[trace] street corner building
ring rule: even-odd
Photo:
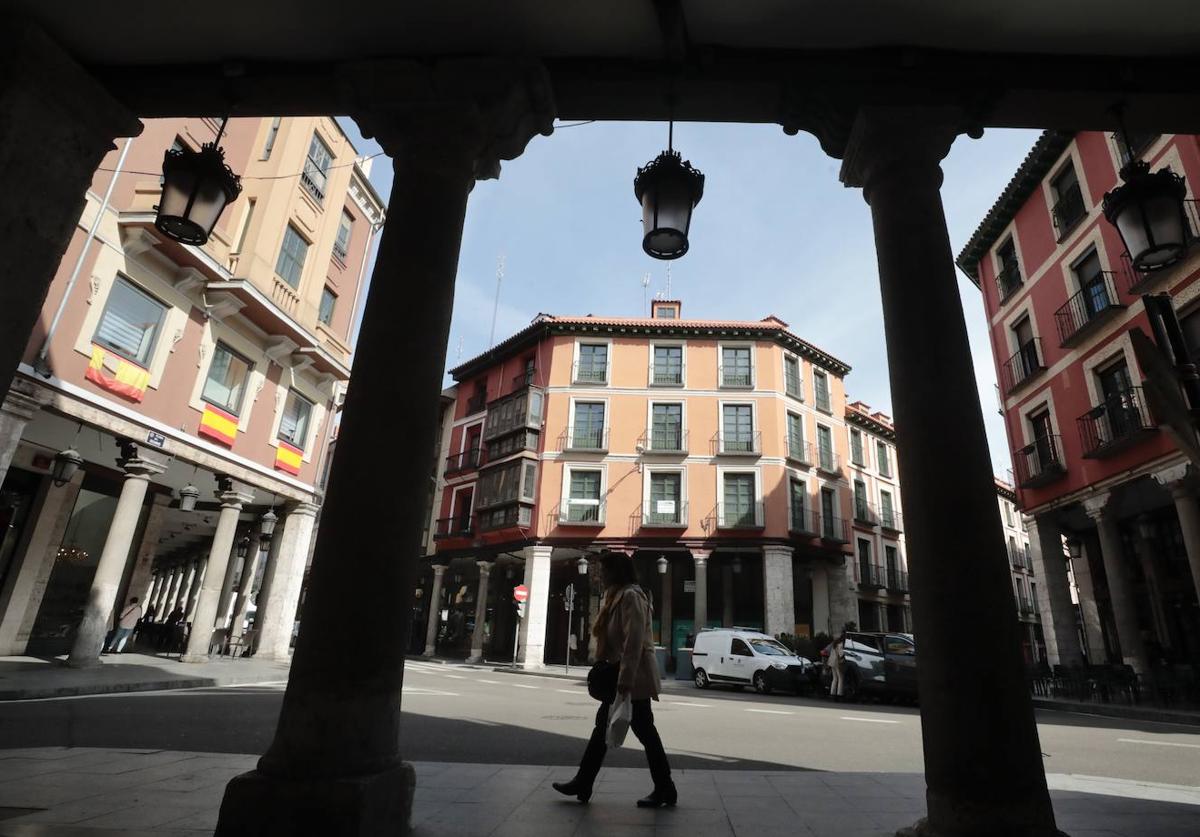
[[[851,367],[797,336],[776,316],[750,321],[683,319],[680,301],[655,299],[648,318],[538,316],[528,327],[450,372],[457,384],[443,394],[442,433],[425,560],[415,599],[412,652],[482,660],[516,661],[528,668],[585,659],[601,592],[595,553],[611,549],[631,554],[654,607],[653,631],[669,672],[687,666],[689,641],[700,628],[735,625],[804,639],[836,633],[851,620],[866,630],[910,631],[908,581],[893,426],[888,416],[846,398],[844,380]],[[529,593],[519,625],[512,588],[523,583]]]
[[[147,119],[140,137],[117,140],[92,177],[80,214],[0,412],[0,654],[68,655],[71,666],[95,664],[114,615],[130,597],[138,596],[146,611],[140,638],[194,661],[226,648],[286,659],[292,641],[334,418],[349,375],[353,323],[374,234],[383,222],[383,204],[366,179],[369,168],[333,118]],[[243,192],[201,247],[177,242],[155,229],[164,149],[198,149],[221,133],[228,163],[243,175]]]
[[[1157,414],[1145,392],[1155,383],[1154,358],[1138,353],[1138,332],[1155,334],[1142,295],[1168,295],[1193,358],[1200,357],[1200,218],[1192,190],[1200,177],[1200,142],[1195,135],[1048,131],[1043,133],[956,261],[982,292],[998,377],[1000,405],[1012,453],[1015,498],[1029,523],[1029,566],[1039,582],[1019,605],[1041,611],[1047,661],[1060,672],[1087,664],[1125,671],[1132,685],[1165,697],[1194,694],[1200,667],[1200,511],[1193,463],[1172,426],[1173,416]],[[1187,196],[1182,202],[1185,247],[1176,262],[1154,270],[1140,269],[1115,227],[1104,220],[1103,203],[1123,168],[1138,161],[1183,177]]]

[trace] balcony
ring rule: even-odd
[[[1054,225],[1057,232],[1057,241],[1061,241],[1087,216],[1081,189],[1077,182],[1068,189],[1060,195],[1051,212]]]
[[[683,386],[684,382],[684,374],[682,368],[673,368],[663,365],[651,365],[649,368],[649,381],[652,386],[679,387]]]
[[[1077,419],[1085,458],[1104,458],[1115,454],[1139,442],[1157,431],[1157,427],[1146,405],[1141,387],[1131,387],[1109,397],[1101,404]]]
[[[1017,486],[1021,488],[1034,488],[1041,487],[1065,476],[1066,469],[1062,453],[1061,437],[1056,434],[1052,434],[1038,438],[1031,444],[1014,453]]]
[[[764,527],[764,504],[760,501],[749,504],[730,505],[722,503],[717,505],[715,512],[718,529],[760,529]]]
[[[300,180],[301,184],[308,193],[316,200],[318,204],[322,204],[325,196],[324,190],[326,183],[325,175],[309,168],[307,164],[305,170],[301,173]]]
[[[1055,320],[1061,347],[1068,347],[1076,344],[1116,312],[1124,308],[1119,299],[1114,281],[1115,272],[1103,271],[1097,279],[1089,281],[1088,285],[1075,294],[1055,312]]]
[[[857,524],[874,527],[878,524],[878,515],[874,507],[865,501],[856,499],[854,503],[854,520]]]
[[[512,390],[513,392],[533,385],[537,370],[529,369],[513,377],[512,382]]]
[[[609,428],[579,428],[571,427],[560,436],[559,443],[559,449],[563,452],[578,452],[603,453],[608,451]]]
[[[790,512],[789,528],[791,532],[807,536],[816,536],[821,530],[819,513],[814,510],[806,509],[802,503],[793,502]]]
[[[879,523],[881,528],[890,532],[899,532],[903,531],[902,524],[902,514],[893,510],[884,508],[879,514]]]
[[[661,528],[682,529],[688,526],[688,507],[687,502],[663,500],[650,500],[643,503],[641,527],[646,528]]]
[[[666,428],[668,429],[649,430],[639,437],[637,444],[643,454],[675,454],[682,455],[688,453],[688,433],[680,428]]]
[[[480,391],[467,400],[466,405],[466,415],[472,415],[481,412],[485,409],[486,403],[486,391]]]
[[[749,389],[753,387],[753,374],[752,370],[745,370],[739,369],[735,370],[722,368],[720,378],[720,384],[721,388]]]
[[[1012,568],[1026,570],[1032,570],[1032,562],[1030,557],[1024,549],[1009,544],[1007,547]]]
[[[1040,614],[1035,601],[1022,596],[1018,596],[1017,601],[1017,607],[1020,618],[1030,619],[1035,618]]]
[[[473,519],[470,515],[437,519],[434,534],[434,540],[452,538],[463,538],[472,536],[474,529]]]
[[[815,449],[812,443],[807,443],[786,435],[784,439],[785,443],[786,457],[790,462],[806,466],[811,466],[816,459]]]
[[[606,385],[608,381],[607,372],[607,366],[591,366],[582,368],[576,363],[573,372],[572,378],[574,383],[581,384],[597,384]]]
[[[819,470],[831,474],[841,474],[840,457],[831,449],[823,448],[818,446],[817,466]]]
[[[453,455],[447,456],[445,472],[447,476],[465,471],[474,469],[478,467],[480,462],[480,448],[474,447]]]
[[[1021,346],[1012,356],[1001,365],[1000,374],[1002,385],[1007,396],[1022,387],[1037,375],[1045,370],[1043,355],[1040,344],[1040,338],[1033,338]]]
[[[1003,304],[1017,292],[1024,283],[1017,263],[1006,265],[997,275],[996,280],[999,293],[1000,304]]]
[[[531,526],[533,510],[531,505],[515,501],[497,507],[482,511],[477,514],[477,523],[479,530],[486,531],[515,526]]]
[[[757,456],[761,454],[762,449],[761,440],[762,436],[761,431],[754,431],[749,433],[723,434],[719,433],[711,439],[711,448],[713,455]]]
[[[848,521],[835,516],[821,516],[819,532],[821,539],[830,543],[845,544],[850,542],[850,525]]]
[[[606,513],[606,503],[602,500],[574,499],[565,499],[557,511],[557,520],[560,525],[601,527],[605,525]]]
[[[860,589],[869,590],[877,590],[881,589],[885,586],[884,579],[884,568],[880,566],[858,563],[856,565],[858,577],[858,585]]]
[[[1123,275],[1126,280],[1123,290],[1132,295],[1138,295],[1156,279],[1168,274],[1171,270],[1165,270],[1141,272],[1134,269],[1128,252],[1124,252],[1121,256]],[[1196,199],[1185,199],[1184,204],[1184,209],[1188,224],[1189,232],[1189,246],[1194,245],[1200,238],[1200,210]]]
[[[893,593],[902,594],[909,592],[909,576],[907,571],[890,568],[887,569],[887,589]]]

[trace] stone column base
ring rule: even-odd
[[[902,828],[896,832],[895,837],[946,837],[946,832],[939,832],[930,826],[927,818],[921,818],[914,825]],[[1070,837],[1067,834],[1055,828],[1046,834],[1046,837]],[[1009,833],[1005,831],[1005,836]]]
[[[407,835],[411,833],[411,817],[416,779],[414,767],[407,763],[402,763],[386,771],[367,775],[310,779],[294,779],[264,775],[256,770],[236,776],[227,784],[214,837],[291,837],[298,834],[319,834],[325,837],[372,837],[376,835]]]

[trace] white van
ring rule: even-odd
[[[766,694],[774,690],[792,691],[798,694],[813,688],[818,671],[810,660],[796,656],[785,646],[769,635],[754,630],[734,627],[702,630],[695,638],[692,654],[695,686],[702,689],[714,685],[729,685],[739,689],[750,684],[759,692]]]

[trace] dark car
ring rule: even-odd
[[[901,633],[847,632],[843,655],[844,697],[852,700],[866,695],[917,699],[916,650],[913,635]],[[822,683],[823,692],[828,693],[832,676],[828,666],[828,647],[821,652],[823,664]]]

